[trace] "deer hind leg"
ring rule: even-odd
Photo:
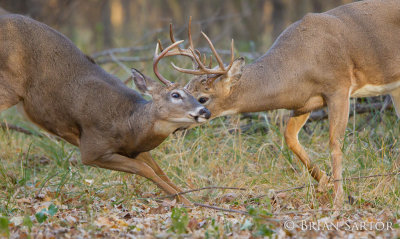
[[[169,178],[159,166],[157,163],[150,154],[149,152],[145,152],[138,155],[135,159],[142,161],[152,168],[155,173],[165,182],[173,188],[178,192],[182,192],[182,190],[172,182]],[[177,199],[182,202],[186,205],[191,205],[191,202],[188,200],[183,196],[177,196]]]
[[[325,189],[327,184],[329,180],[324,171],[320,170],[320,168],[310,160],[308,155],[300,143],[298,139],[298,134],[299,132],[306,122],[310,115],[310,113],[305,113],[307,114],[302,114],[297,116],[291,117],[288,121],[285,132],[285,139],[287,144],[289,148],[301,161],[307,168],[312,177],[319,182],[320,189]]]
[[[391,95],[390,93],[395,109],[395,110],[399,119],[400,119],[400,88],[397,88],[397,89],[391,92]],[[396,161],[395,159],[394,166],[395,169],[400,169],[400,153]]]
[[[124,172],[136,174],[146,178],[150,180],[156,184],[160,188],[170,195],[178,193],[177,190],[172,187],[166,182],[158,176],[155,172],[148,164],[141,160],[130,158],[117,154],[106,155],[93,159],[90,155],[90,153],[85,151],[85,149],[81,147],[82,161],[85,165],[97,166],[102,168],[114,170]],[[181,200],[186,205],[191,206],[192,204],[188,201]]]
[[[349,104],[350,104],[348,91],[342,91],[344,92],[339,92],[327,98],[329,124],[330,146],[332,162],[332,167],[334,183],[334,205],[336,209],[342,207],[344,199],[344,195],[342,179],[342,168],[343,154],[341,149],[344,136],[348,121],[349,115]]]

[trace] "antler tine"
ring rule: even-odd
[[[170,24],[170,39],[172,43],[175,43],[175,39],[173,33],[173,26],[171,22]]]
[[[229,64],[226,69],[228,71],[229,71],[233,64],[234,60],[234,41],[232,38],[231,45],[231,59]]]
[[[201,33],[207,41],[214,55],[218,62],[219,66],[221,70],[225,70],[225,68],[223,62],[221,58],[217,52],[208,36],[203,32],[201,32]]]
[[[194,49],[194,47],[192,39],[191,30],[191,26],[192,16],[190,16],[188,26],[188,36],[189,44],[190,48]]]
[[[199,52],[200,56],[198,55],[196,55],[195,51],[193,49],[189,48],[189,49],[191,52],[194,58],[198,65],[198,68],[202,68],[200,69],[204,71],[203,74],[206,73],[207,73],[207,69],[201,61],[201,55]]]
[[[191,49],[189,49],[192,53],[200,69],[200,71],[198,71],[203,73],[201,74],[224,74],[228,71],[220,69],[218,70],[209,69],[202,63],[200,58],[199,57],[195,55],[194,51]]]
[[[212,69],[212,55],[210,55],[210,61],[208,67],[204,65],[208,64],[207,63],[207,59],[206,55],[203,55],[196,49],[194,47],[191,34],[191,22],[192,18],[190,16],[189,20],[188,29],[189,47],[186,49],[182,49],[178,47],[176,50],[165,53],[166,56],[179,55],[183,55],[192,58],[194,64],[198,63],[196,69],[194,70],[181,68],[171,63],[174,69],[181,72],[190,74],[199,75],[210,74],[219,75],[226,74],[233,64],[234,58],[234,44],[233,39],[231,45],[231,61],[226,70],[222,60],[208,36],[203,32],[201,32],[204,37],[207,41],[219,65],[219,69]],[[170,26],[170,31],[171,41],[175,40],[172,33],[172,26]]]
[[[175,64],[171,62],[172,67],[176,70],[180,72],[194,75],[203,75],[208,72],[206,72],[197,70],[193,70],[181,68],[175,65]]]
[[[164,78],[158,71],[158,62],[172,49],[176,47],[183,42],[185,41],[183,40],[175,42],[174,43],[166,48],[158,55],[159,50],[160,46],[160,43],[157,43],[157,44],[153,60],[153,70],[158,79],[163,83],[168,86],[172,85],[173,83]]]
[[[158,42],[158,45],[160,49],[159,49],[162,53],[163,49],[162,44],[159,38],[157,42]],[[157,53],[158,55],[158,52]]]
[[[193,49],[197,55],[200,60],[201,58],[201,54],[199,50],[195,49]]]

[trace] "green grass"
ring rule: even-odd
[[[282,113],[277,111],[270,114],[272,120],[267,123],[263,118],[240,120],[238,116],[216,119],[209,123],[186,132],[171,136],[151,153],[174,182],[184,189],[197,188],[212,185],[247,188],[247,191],[235,191],[234,201],[220,204],[221,195],[232,191],[224,190],[201,191],[188,196],[191,201],[250,211],[251,216],[236,215],[196,208],[183,211],[175,210],[173,220],[169,210],[160,216],[148,215],[149,208],[158,206],[155,201],[136,199],[149,195],[163,195],[162,191],[149,181],[139,176],[81,165],[79,150],[69,144],[50,137],[41,138],[10,131],[0,130],[0,217],[8,220],[31,217],[34,225],[12,223],[8,232],[12,235],[29,235],[36,236],[47,229],[64,228],[73,235],[84,235],[72,229],[79,228],[92,236],[107,232],[112,236],[130,233],[135,235],[185,233],[189,235],[213,238],[239,234],[259,236],[278,233],[280,226],[263,221],[264,214],[301,210],[330,208],[332,192],[320,193],[312,187],[287,192],[274,204],[270,198],[253,199],[258,195],[267,194],[270,189],[279,190],[314,182],[305,169],[288,149],[284,142],[283,135],[284,126],[280,122]],[[388,111],[383,114],[375,113],[360,115],[350,119],[344,143],[344,177],[387,173],[393,170],[392,164],[399,154],[400,122],[393,111]],[[353,205],[346,204],[345,208],[361,213],[385,211],[389,213],[391,221],[399,220],[400,208],[400,193],[399,176],[386,178],[371,178],[344,182],[345,193],[356,199]],[[331,172],[328,145],[328,125],[326,121],[308,123],[308,132],[300,131],[300,140],[313,160],[327,172]],[[12,108],[0,114],[0,121],[19,125],[36,132],[42,132],[32,124],[27,122]],[[99,218],[114,215],[114,220],[120,231],[108,231],[98,225]],[[58,211],[54,216],[48,215],[44,223],[40,223],[32,217],[44,208],[46,213],[50,205],[56,206]],[[254,123],[251,133],[229,132],[229,130],[248,123]],[[189,220],[206,221],[202,227],[191,229]],[[122,212],[131,212],[136,220],[124,218]],[[267,130],[257,131],[257,126],[267,126]],[[348,218],[353,214],[342,213],[341,218]],[[319,214],[314,218],[320,218],[325,215]],[[155,223],[145,221],[154,219]],[[71,214],[77,221],[70,219]],[[372,116],[374,120],[367,121]]]

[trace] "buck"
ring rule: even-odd
[[[208,37],[202,32],[218,62],[218,67],[207,66],[200,53],[190,44],[189,51],[196,66],[196,69],[185,69],[172,65],[179,72],[197,75],[185,86],[199,101],[210,110],[213,118],[229,114],[264,111],[276,109],[288,109],[293,111],[293,116],[288,120],[284,136],[287,144],[321,186],[328,184],[329,178],[316,164],[312,163],[306,152],[299,142],[298,134],[312,111],[327,106],[329,111],[329,143],[331,152],[334,190],[334,206],[339,207],[343,204],[342,167],[343,158],[341,148],[349,115],[349,98],[354,97],[364,97],[390,94],[398,116],[400,116],[400,1],[396,0],[375,1],[362,1],[341,6],[321,14],[308,14],[302,19],[289,26],[278,38],[266,54],[247,66],[243,58],[233,59],[233,43],[231,48],[232,56],[229,65],[225,66]]]
[[[148,151],[156,147],[175,130],[188,127],[193,124],[206,121],[211,113],[182,87],[165,79],[157,70],[158,62],[182,41],[174,43],[160,53],[157,46],[153,64],[154,72],[165,87],[132,68],[132,77],[139,91],[152,95],[152,101],[147,101],[137,92],[127,87],[117,78],[107,73],[79,50],[69,39],[46,25],[24,16],[9,14],[0,17],[0,112],[14,105],[20,103],[24,112],[29,119],[40,127],[76,146],[80,149],[83,164],[140,175],[152,181],[169,194],[175,194],[180,191],[171,181],[154,160]],[[184,204],[192,205],[185,197],[178,197]]]

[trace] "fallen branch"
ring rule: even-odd
[[[394,172],[385,174],[380,174],[361,176],[351,177],[342,179],[334,180],[333,180],[329,182],[346,181],[358,180],[362,179],[378,177],[384,177],[395,176],[400,174],[400,170]],[[296,190],[306,188],[318,186],[318,183],[315,183],[311,184],[305,184],[298,186],[286,189],[278,190],[277,191],[273,190],[273,191],[275,194],[284,192]],[[264,194],[253,198],[253,199],[257,199],[271,195],[269,194]]]
[[[393,109],[392,103],[387,101],[380,103],[360,104],[356,104],[354,110],[354,105],[351,105],[350,108],[349,117],[354,116],[354,114],[360,114],[374,112],[383,112],[384,110],[388,110]],[[248,124],[240,126],[241,133],[252,132],[256,132],[261,131],[268,132],[269,128],[268,125],[259,124],[259,123],[250,122]],[[324,109],[323,109],[312,112],[307,122],[307,123],[315,121],[319,121],[323,120],[328,119],[328,112]],[[241,119],[253,119],[258,118],[257,114],[246,113],[241,115]],[[291,114],[287,114],[283,116],[284,122],[286,122],[291,116]],[[234,128],[227,131],[232,134],[236,132],[239,128]],[[268,116],[268,121],[272,121],[271,120]]]
[[[313,213],[326,212],[335,212],[339,211],[346,212],[353,211],[356,209],[317,209],[313,210],[306,210],[302,211],[296,210],[284,212],[272,213],[275,216],[280,215],[297,214]]]
[[[376,111],[380,111],[383,109],[389,109],[393,108],[393,105],[386,102],[382,102],[383,103],[358,104],[354,104],[350,106],[350,110],[349,117],[354,116],[354,113],[359,114],[367,113]],[[328,118],[328,114],[326,110],[319,110],[311,113],[310,117],[307,121],[318,121],[323,120]],[[354,109],[355,106],[355,111]]]
[[[152,44],[150,45],[141,46],[135,47],[128,47],[116,48],[108,49],[103,51],[97,52],[92,54],[91,57],[95,59],[103,56],[107,56],[112,54],[125,53],[139,51],[143,51],[148,50],[154,48],[154,45]]]
[[[152,57],[115,57],[114,60],[111,56],[110,58],[105,58],[96,60],[96,63],[99,64],[113,63],[122,62],[142,62],[151,61],[152,59]]]
[[[0,128],[4,129],[5,130],[11,130],[15,131],[28,135],[33,135],[41,137],[41,135],[38,135],[26,129],[19,126],[14,125],[6,123],[0,123]]]

